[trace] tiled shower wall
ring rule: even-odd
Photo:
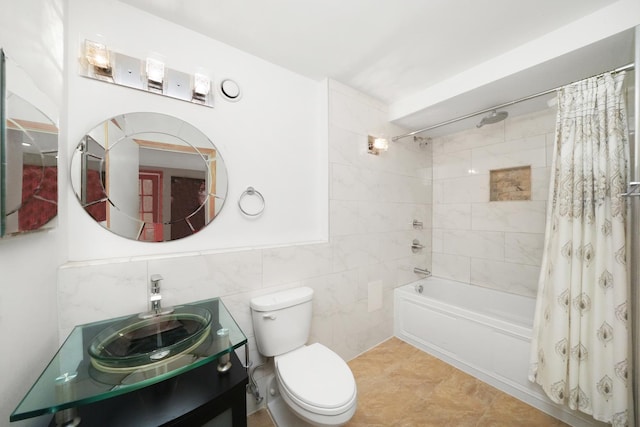
[[[58,272],[58,295],[60,339],[64,339],[75,325],[143,311],[148,307],[149,277],[152,273],[164,276],[162,285],[163,304],[168,306],[219,296],[248,337],[254,363],[259,363],[251,322],[249,300],[255,296],[297,286],[311,286],[315,291],[311,341],[323,343],[348,360],[393,335],[393,288],[420,278],[412,272],[414,267],[430,268],[431,234],[431,147],[421,148],[409,139],[392,145],[388,151],[376,157],[367,153],[367,134],[384,134],[389,138],[404,131],[387,123],[387,112],[383,105],[341,84],[329,82],[330,234],[328,242],[226,252],[178,254],[173,257],[140,258],[66,264]],[[255,373],[264,397],[267,369],[261,369]],[[426,248],[415,255],[411,250],[411,241],[417,238]],[[414,218],[424,223],[423,230],[413,229]],[[255,407],[253,399],[248,398],[250,413]]]
[[[551,163],[551,150],[555,134],[555,110],[548,109],[539,112],[510,118],[502,122],[437,138],[433,142],[433,275],[528,296],[535,296],[544,238],[545,214]],[[489,201],[489,171],[494,170],[531,165],[531,201]]]

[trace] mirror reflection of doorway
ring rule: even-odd
[[[140,236],[139,240],[144,241],[163,241],[162,212],[162,171],[145,171],[141,170],[139,173],[139,192],[140,208],[139,217],[144,222],[144,226]]]
[[[177,239],[191,235],[203,228],[205,224],[205,209],[203,204],[207,194],[205,190],[206,186],[205,179],[171,176],[171,239]],[[179,220],[174,222],[174,218]]]

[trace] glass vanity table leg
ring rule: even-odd
[[[74,394],[75,379],[77,375],[77,371],[72,373],[66,373],[60,376],[55,379],[55,387],[57,399],[61,403],[67,402],[73,400]],[[67,408],[69,409],[64,409],[55,413],[55,422],[57,427],[70,427],[79,426],[81,419],[77,415],[77,408]]]
[[[230,346],[229,333],[229,329],[225,328],[217,330],[217,336],[220,343],[220,349],[228,349]],[[228,352],[219,358],[217,370],[222,373],[227,372],[231,368],[230,355]]]

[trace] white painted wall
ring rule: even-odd
[[[319,110],[326,95],[322,85],[191,31],[113,0],[69,0],[68,45],[69,54],[67,65],[69,115],[66,154],[70,155],[83,135],[101,121],[121,113],[140,111],[152,111],[173,115],[199,128],[213,141],[225,161],[229,175],[228,198],[220,215],[213,223],[194,236],[161,245],[126,240],[100,227],[80,208],[72,191],[67,185],[60,185],[61,193],[68,205],[68,229],[69,259],[74,261],[256,247],[326,240],[328,236],[327,167],[326,114]],[[241,86],[244,95],[238,103],[228,103],[218,96],[213,109],[84,78],[78,74],[78,60],[84,38],[102,40],[114,51],[143,59],[153,52],[165,58],[166,67],[185,72],[194,72],[198,69],[207,70],[216,85],[224,78],[234,78]],[[261,217],[253,219],[244,218],[237,206],[238,197],[250,185],[264,194],[267,208]]]
[[[61,234],[59,230],[51,230],[0,240],[0,334],[3,338],[2,353],[0,360],[0,425],[9,425],[9,416],[58,348],[56,289],[56,271],[62,260],[60,249]],[[10,0],[0,0],[0,44],[9,59],[13,78],[6,83],[10,89],[27,99],[57,122],[62,106],[62,65],[64,5],[63,0],[34,0],[26,2],[17,2]],[[47,419],[33,419],[11,425],[16,427],[46,425]]]

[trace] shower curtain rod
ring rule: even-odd
[[[496,110],[518,103],[542,96],[552,93],[564,87],[577,82],[574,82],[541,92],[534,94],[498,105],[469,114],[452,119],[414,131],[404,134],[392,137],[392,141],[395,142],[400,139],[418,134],[430,130],[450,124],[469,118]],[[610,71],[611,74],[634,69],[634,62]],[[592,77],[603,75],[604,73],[599,73]]]

